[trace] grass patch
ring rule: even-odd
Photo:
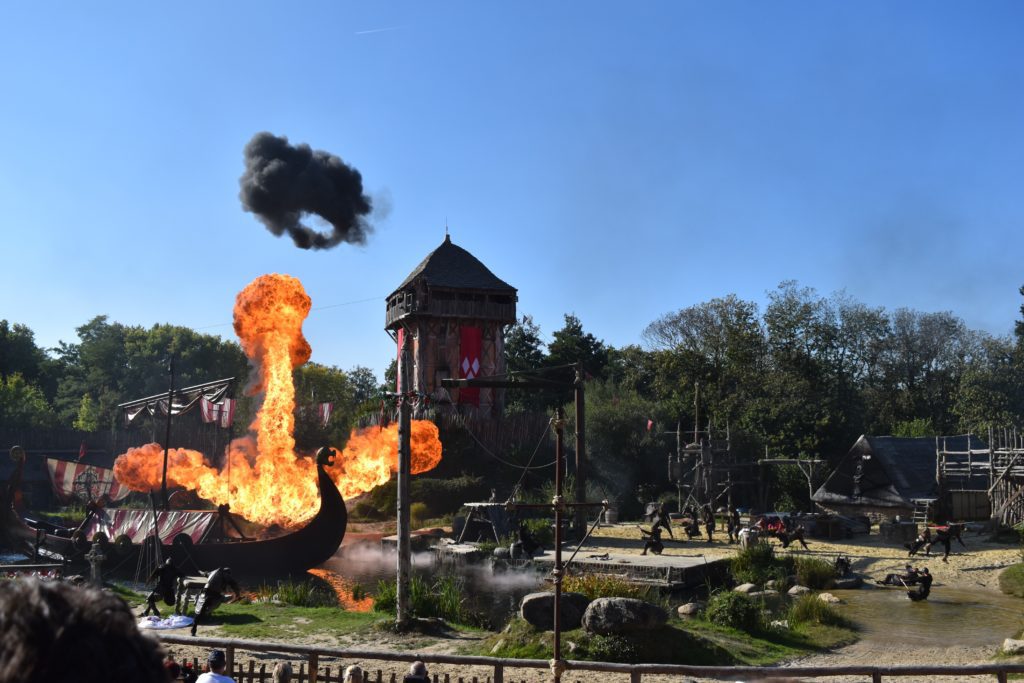
[[[831,587],[836,577],[836,573],[833,564],[822,559],[807,557],[796,557],[794,564],[798,584],[817,590],[825,589]]]
[[[1018,597],[1024,598],[1024,563],[1018,563],[1008,567],[1001,572],[998,579],[1000,588],[1004,593]]]
[[[790,658],[856,641],[856,633],[850,629],[816,624],[801,625],[795,629],[751,633],[701,620],[672,620],[663,628],[632,637],[591,635],[580,629],[563,633],[563,655],[573,659],[630,663],[635,662],[700,665],[769,665]],[[515,618],[502,633],[493,635],[480,642],[471,653],[509,658],[548,659],[552,657],[552,633],[538,631],[521,619]],[[567,655],[571,642],[575,648]]]
[[[464,600],[465,588],[463,579],[452,575],[440,577],[431,583],[417,576],[410,578],[409,615],[415,618],[438,618],[453,623],[475,625],[481,624],[481,617],[465,607]],[[395,614],[397,607],[397,582],[380,581],[374,600],[374,611]]]
[[[314,635],[332,635],[339,636],[366,630],[387,618],[377,613],[348,612],[337,607],[299,607],[286,605],[233,603],[219,606],[209,621],[210,625],[219,629],[224,636],[248,639],[277,640],[289,640]]]
[[[738,582],[762,585],[771,579],[784,583],[788,576],[794,572],[795,563],[791,556],[777,557],[771,544],[765,541],[761,541],[738,551],[735,557],[731,560],[730,571]]]
[[[562,589],[567,592],[581,593],[591,600],[608,597],[614,597],[631,598],[657,602],[656,590],[649,586],[644,586],[628,582],[620,577],[601,574],[588,573],[579,575],[568,575],[563,580]]]
[[[794,601],[787,614],[790,625],[802,625],[811,624],[851,628],[852,624],[837,610],[829,604],[822,601],[817,594],[805,594]]]
[[[116,583],[106,585],[109,590],[123,599],[130,607],[134,608],[139,606],[145,604],[148,593],[141,593],[128,588],[126,586]],[[163,605],[162,601],[158,604]]]

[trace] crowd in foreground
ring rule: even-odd
[[[139,630],[135,616],[125,601],[111,592],[90,586],[76,586],[69,583],[28,578],[0,581],[0,681],[7,683],[104,683],[111,681],[130,681],[142,683],[235,683],[227,671],[228,663],[224,650],[212,650],[207,657],[207,671],[200,673],[167,658],[159,641]],[[403,683],[429,683],[427,669],[423,662],[413,662]],[[281,661],[274,668],[272,682],[287,683],[293,678],[291,664]],[[344,683],[365,683],[366,677],[362,667],[353,664],[345,670]]]

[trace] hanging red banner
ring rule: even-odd
[[[459,377],[465,379],[473,379],[479,375],[481,367],[482,335],[480,327],[460,327],[460,348]],[[459,394],[459,403],[479,406],[479,387],[461,388]]]

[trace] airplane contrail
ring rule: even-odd
[[[397,30],[405,27],[402,25],[395,26],[387,27],[382,28],[372,29],[354,32],[355,35],[362,35]]]

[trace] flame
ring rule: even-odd
[[[312,350],[302,334],[301,326],[312,304],[298,279],[285,275],[276,274],[259,276],[238,295],[234,311],[234,327],[245,353],[255,363],[259,377],[249,390],[263,400],[249,431],[255,433],[232,441],[227,450],[225,467],[218,469],[199,451],[175,448],[168,450],[167,485],[194,489],[200,497],[219,505],[228,503],[233,511],[256,523],[295,526],[314,516],[319,507],[314,459],[295,453],[294,428],[295,394],[291,371],[308,361]],[[328,470],[344,498],[351,498],[387,481],[397,469],[397,425],[353,431],[344,449],[339,449],[334,467]],[[118,481],[136,491],[149,491],[162,486],[163,446],[151,443],[128,451],[117,458],[113,471]],[[412,474],[430,470],[440,462],[442,449],[437,427],[429,421],[413,420],[411,427]]]

